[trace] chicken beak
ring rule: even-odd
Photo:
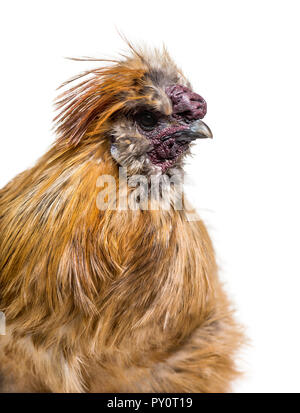
[[[196,135],[197,135],[197,139],[203,139],[208,138],[212,139],[213,137],[213,135],[210,129],[203,121],[199,120],[198,120],[191,126],[190,130]]]
[[[190,128],[182,130],[180,130],[170,135],[165,136],[160,140],[165,141],[166,141],[170,139],[171,138],[175,138],[176,142],[180,144],[188,144],[197,139],[214,138],[210,129],[203,121],[199,120],[195,121]]]

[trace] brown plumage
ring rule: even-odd
[[[0,191],[0,310],[6,314],[7,334],[0,337],[0,391],[27,392],[229,392],[231,381],[238,375],[233,358],[243,338],[233,318],[231,309],[218,278],[213,248],[205,227],[201,221],[188,221],[186,207],[180,211],[174,208],[175,188],[170,210],[159,209],[159,200],[155,198],[158,208],[153,209],[98,210],[99,177],[109,175],[114,177],[119,188],[119,166],[127,167],[129,178],[138,173],[150,181],[150,176],[182,175],[182,164],[191,140],[209,135],[210,131],[200,119],[205,114],[206,104],[202,98],[192,92],[190,84],[165,51],[143,52],[131,48],[131,55],[106,67],[87,72],[74,79],[77,83],[58,98],[60,113],[56,119],[58,138],[50,150],[30,169],[20,174]],[[132,187],[128,186],[129,197],[133,192]]]

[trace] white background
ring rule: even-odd
[[[1,125],[0,186],[34,162],[48,148],[54,137],[50,130],[53,113],[52,103],[56,88],[62,81],[91,66],[87,63],[64,60],[64,56],[114,56],[126,47],[116,32],[116,27],[132,40],[158,46],[165,42],[171,54],[190,79],[196,91],[208,101],[207,121],[214,133],[215,140],[198,142],[187,169],[194,183],[189,192],[208,226],[215,244],[221,276],[235,303],[238,317],[246,327],[251,343],[242,355],[245,378],[235,384],[235,392],[300,392],[300,372],[299,293],[300,287],[299,238],[300,231],[299,172],[299,111],[300,107],[299,66],[299,11],[297,1],[232,1],[187,1],[100,1],[28,1],[2,2],[0,31],[1,39]]]

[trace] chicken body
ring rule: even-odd
[[[63,95],[58,104],[62,109],[58,122],[58,140],[33,168],[22,173],[0,191],[0,310],[5,313],[7,324],[6,336],[0,336],[0,391],[7,392],[228,392],[232,381],[237,375],[234,358],[243,339],[219,280],[212,245],[204,225],[200,220],[188,221],[186,206],[178,210],[172,204],[170,209],[99,209],[99,177],[108,175],[114,178],[118,190],[120,185],[120,167],[126,168],[130,177],[138,173],[150,184],[151,175],[166,176],[183,174],[182,159],[188,151],[190,141],[211,133],[200,120],[207,110],[203,99],[192,92],[188,82],[166,53],[142,54],[134,50],[129,58],[110,67],[89,72],[92,76]],[[126,182],[127,192],[132,194],[133,188]],[[117,191],[116,205],[123,196]]]

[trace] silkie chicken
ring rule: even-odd
[[[244,338],[218,276],[214,253],[207,231],[202,221],[187,219],[189,207],[175,208],[177,185],[171,186],[170,209],[160,207],[160,198],[152,198],[152,208],[138,207],[134,208],[118,207],[122,199],[119,168],[126,169],[127,176],[125,184],[129,199],[134,191],[128,180],[138,175],[147,183],[146,192],[151,190],[151,177],[165,178],[183,176],[183,163],[193,141],[212,136],[209,127],[201,120],[206,113],[206,102],[193,88],[166,51],[136,49],[129,43],[130,53],[101,67],[85,72],[62,85],[63,91],[56,102],[59,113],[55,120],[57,140],[46,154],[30,169],[17,176],[0,191],[0,309],[6,316],[6,335],[0,336],[0,391],[6,392],[228,392],[239,372],[236,366],[236,355]],[[109,176],[116,181],[111,190],[105,183],[105,199],[110,208],[99,208],[100,177]]]

